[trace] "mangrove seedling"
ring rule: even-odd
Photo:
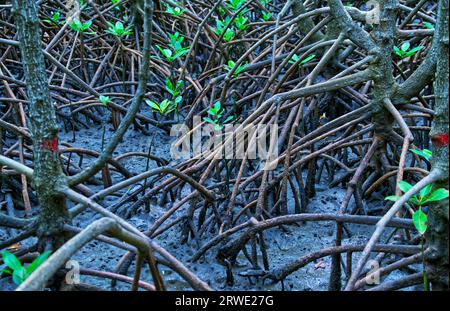
[[[130,35],[133,33],[132,25],[130,25],[126,27],[124,25],[121,21],[118,21],[114,24],[110,22],[107,22],[109,26],[110,27],[106,30],[105,31],[106,33],[111,34],[117,37],[121,37],[125,36]]]
[[[315,58],[316,54],[313,54],[300,61],[299,66],[301,66],[309,62],[313,59]],[[299,62],[299,56],[296,54],[295,53],[289,61],[290,64],[295,64],[298,60]]]
[[[233,74],[233,77],[236,77],[246,69],[247,63],[245,64],[239,65],[236,69]],[[230,59],[225,67],[227,71],[227,72],[231,72],[235,67],[236,65],[234,61]]]
[[[178,17],[176,16],[180,16],[186,11],[178,7],[173,8],[168,4],[166,4],[166,8],[165,12],[173,16]]]
[[[167,61],[172,62],[177,59],[188,53],[190,48],[187,48],[181,51],[173,53],[171,49],[163,49],[161,46],[157,45],[157,47],[160,51]]]
[[[146,99],[145,100],[146,104],[153,109],[151,110],[158,113],[161,115],[166,115],[172,112],[175,108],[172,101],[168,99],[165,99],[161,102],[159,104],[153,101]]]
[[[449,196],[449,190],[442,188],[440,188],[432,192],[432,185],[430,184],[419,191],[419,195],[415,195],[408,200],[408,202],[416,206],[422,206],[427,203],[439,201],[444,199]],[[399,181],[398,186],[403,193],[407,192],[414,186],[405,181]],[[384,199],[386,200],[393,201],[398,201],[402,196],[389,196]]]
[[[223,39],[225,42],[229,42],[234,38],[235,34],[234,30],[231,28],[226,28],[230,21],[230,18],[228,17],[224,20],[226,21],[222,21],[218,19],[216,19],[216,27],[214,30],[215,34],[219,36],[222,36],[223,34]]]
[[[432,23],[428,22],[423,22],[423,24],[426,29],[430,29],[430,30],[434,29],[434,25]]]
[[[235,24],[238,29],[242,31],[246,29],[247,29],[248,25],[247,26],[248,18],[249,17],[245,17],[242,13],[238,15],[235,20]]]
[[[184,85],[184,81],[178,81],[175,85],[168,77],[166,80],[166,90],[171,94],[172,98],[171,103],[172,101],[172,106],[173,106],[176,113],[177,119],[179,119],[178,108],[183,99],[184,98],[180,95],[182,89]]]
[[[42,22],[47,24],[59,26],[64,24],[66,22],[63,20],[61,20],[61,15],[59,11],[55,11],[57,12],[53,12],[52,17],[51,15],[50,19],[43,19]]]
[[[120,5],[116,5],[114,4],[116,4],[121,0],[111,0],[111,3],[116,6],[114,6],[114,8],[115,10],[120,11],[121,9]]]
[[[162,48],[161,46],[157,45],[156,46],[160,51],[167,61],[171,62],[183,56],[188,53],[191,47],[190,46],[182,48],[182,42],[184,41],[184,37],[182,36],[177,32],[169,36],[170,38],[170,42],[169,44],[170,48],[166,49]]]
[[[91,27],[92,23],[92,20],[86,21],[88,22],[83,23],[79,20],[76,18],[75,17],[69,25],[73,30],[81,33],[90,34],[95,34],[95,32],[85,32]]]
[[[208,117],[204,117],[203,120],[208,123],[214,125],[214,129],[218,131],[222,130],[223,126],[228,123],[232,121],[234,118],[234,116],[230,116],[223,120],[223,115],[225,111],[226,110],[221,107],[221,102],[216,102],[207,112],[212,118]]]
[[[47,251],[38,256],[33,262],[26,267],[24,267],[20,261],[15,255],[11,253],[6,250],[1,252],[3,261],[9,269],[1,270],[0,272],[7,274],[12,275],[13,282],[17,285],[19,285],[22,283],[51,255],[51,251]]]
[[[410,43],[408,42],[404,42],[401,46],[400,48],[396,46],[393,47],[395,54],[401,58],[402,59],[404,59],[414,55],[420,50],[424,48],[424,46],[418,46],[411,49],[410,48]]]
[[[426,223],[427,221],[427,216],[422,210],[422,206],[428,203],[440,201],[448,197],[450,192],[447,189],[441,188],[432,191],[432,184],[431,184],[420,190],[419,195],[415,195],[408,200],[408,202],[415,206],[418,206],[419,208],[413,215],[413,221],[415,226],[417,230],[420,234],[425,234],[427,227]],[[413,186],[405,181],[399,181],[398,186],[403,193],[408,192]],[[384,199],[386,200],[393,201],[398,201],[402,196],[389,196]]]
[[[179,96],[184,85],[184,82],[182,81],[178,81],[175,85],[168,77],[166,80],[166,90],[171,94],[174,99],[178,97],[180,97]]]
[[[247,0],[228,0],[228,2],[226,4],[227,8],[233,13],[239,10],[246,1]]]
[[[262,18],[265,22],[266,21],[270,20],[273,15],[273,13],[264,11],[262,11]]]
[[[103,105],[107,106],[108,103],[112,103],[112,101],[109,96],[100,95],[98,99],[99,99],[99,100]]]
[[[429,184],[420,190],[419,196],[415,195],[408,200],[408,202],[418,207],[418,209],[413,213],[412,218],[415,229],[422,235],[427,231],[428,225],[428,218],[426,213],[421,208],[428,203],[440,201],[444,199],[449,197],[449,190],[442,188],[432,191],[433,184]],[[400,181],[398,185],[401,191],[404,193],[408,192],[413,186],[405,181]],[[423,286],[425,291],[429,290],[428,289],[428,285],[427,276],[424,267],[423,278]],[[386,200],[395,201],[400,200],[400,196],[389,196],[384,199]],[[422,257],[424,253],[424,239],[421,240]],[[424,266],[424,260],[423,263]]]
[[[182,44],[185,38],[182,36],[181,36],[179,32],[174,32],[176,33],[172,34],[169,35],[170,39],[170,45],[175,52],[179,51],[183,49]]]

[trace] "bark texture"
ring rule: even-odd
[[[438,183],[435,184],[434,188],[449,188],[449,149],[448,149],[449,125],[449,45],[448,0],[441,0],[439,4],[439,20],[437,30],[439,33],[439,41],[436,76],[434,87],[436,100],[434,109],[435,113],[435,117],[431,136],[433,144],[433,169],[440,170],[445,178]],[[431,253],[426,260],[426,270],[432,285],[432,290],[449,290],[449,203],[448,198],[431,206],[429,212],[429,227],[427,240]]]
[[[32,129],[34,164],[33,185],[37,193],[40,205],[39,224],[38,233],[41,238],[51,237],[58,244],[62,242],[62,238],[59,234],[63,225],[68,221],[69,216],[64,195],[60,194],[56,189],[65,181],[58,155],[58,129],[55,111],[50,95],[40,35],[39,20],[35,1],[29,0],[13,0],[13,6],[19,41],[28,98],[30,103],[29,110],[29,115]]]

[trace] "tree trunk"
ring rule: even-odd
[[[307,34],[313,29],[315,25],[311,18],[307,18],[302,20],[297,23],[297,27],[303,36]],[[307,12],[302,0],[293,0],[292,5],[292,11],[294,15],[294,17],[296,17]],[[318,32],[314,33],[310,39],[309,38],[308,43],[313,43],[321,40],[324,36],[320,30]]]
[[[449,59],[449,45],[448,0],[440,0],[439,7],[437,29],[439,36],[438,58],[435,83],[435,116],[432,130],[430,135],[433,143],[433,157],[432,161],[433,169],[437,169],[442,172],[445,179],[434,185],[434,189],[441,188],[449,189],[449,151],[448,147],[449,137]],[[425,259],[426,270],[432,286],[432,290],[449,290],[449,203],[448,198],[432,205],[429,210],[429,229],[427,233],[427,242],[432,254]]]
[[[59,244],[63,242],[63,238],[60,234],[62,226],[69,220],[68,210],[66,204],[65,197],[56,190],[57,186],[65,182],[65,176],[63,175],[58,153],[58,129],[55,111],[50,95],[40,35],[39,22],[35,0],[13,0],[13,7],[22,57],[22,61],[28,98],[30,103],[29,110],[33,140],[34,170],[33,185],[37,193],[40,205],[38,232],[41,247],[57,248]],[[52,241],[57,244],[45,245],[47,241]]]

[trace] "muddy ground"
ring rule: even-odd
[[[186,265],[212,287],[217,290],[282,290],[282,284],[252,279],[239,275],[253,268],[242,252],[238,255],[238,265],[234,269],[235,285],[231,287],[225,284],[226,276],[224,267],[217,262],[215,258],[218,248],[212,248],[198,262],[192,263],[187,261],[198,249],[196,242],[190,239],[186,244],[181,244],[180,223],[168,230],[155,239],[172,254]],[[270,268],[278,267],[302,256],[334,244],[334,222],[309,222],[287,227],[288,232],[276,227],[265,232]],[[322,291],[327,289],[331,263],[331,258],[327,257],[310,264],[290,275],[284,282],[284,289],[300,291]],[[72,259],[79,261],[81,267],[107,271],[112,271],[125,251],[95,240],[83,248]],[[346,190],[339,186],[329,190],[326,182],[326,178],[322,178],[321,182],[317,187],[317,196],[308,203],[308,213],[336,213]],[[61,130],[60,139],[78,147],[101,151],[103,127],[99,125],[75,132]],[[131,128],[117,149],[114,155],[135,151],[147,152],[151,138]],[[152,205],[149,213],[141,211],[128,220],[140,229],[145,230],[167,210],[167,206]],[[373,229],[363,225],[347,225],[352,237],[346,236],[342,244],[365,244]],[[170,143],[174,140],[163,132],[156,132],[152,152],[156,156],[169,159]],[[189,286],[179,275],[161,266],[168,290],[190,290]],[[146,159],[136,157],[127,159],[122,163],[130,172],[139,173],[145,171]],[[73,220],[73,225],[83,228],[99,217],[88,210]],[[81,282],[91,284],[107,290],[111,290],[111,282],[100,278],[81,275]],[[13,290],[15,286],[9,277],[0,280],[0,290]],[[111,207],[121,199],[116,196],[109,196],[100,203],[106,207]],[[411,273],[411,269],[403,271],[396,271],[387,278],[392,280]],[[115,290],[129,290],[131,285],[119,281]],[[143,271],[142,280],[151,282],[151,277],[146,266]],[[200,242],[205,243],[215,236],[207,232]],[[187,204],[166,222],[168,223],[187,209]],[[7,232],[0,228],[0,241],[8,238]],[[106,141],[112,132],[108,124],[105,133]],[[289,193],[289,207],[294,207],[292,193]],[[83,167],[87,166],[92,159],[85,158]],[[127,275],[133,276],[134,266],[131,266]],[[24,246],[34,243],[34,239],[28,239]],[[119,181],[120,174],[113,174],[113,179]],[[156,164],[151,160],[149,168],[155,168]],[[382,204],[382,199],[369,204]],[[101,189],[97,186],[90,186],[94,191]],[[411,268],[418,271],[421,267],[416,265]],[[421,286],[406,289],[417,289]],[[354,254],[355,261],[358,254]]]

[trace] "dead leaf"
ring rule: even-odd
[[[7,248],[8,251],[13,251],[18,250],[22,247],[21,243],[18,243],[14,244]]]
[[[315,270],[320,269],[325,269],[326,267],[326,262],[322,260],[323,261],[320,261],[314,265]]]

